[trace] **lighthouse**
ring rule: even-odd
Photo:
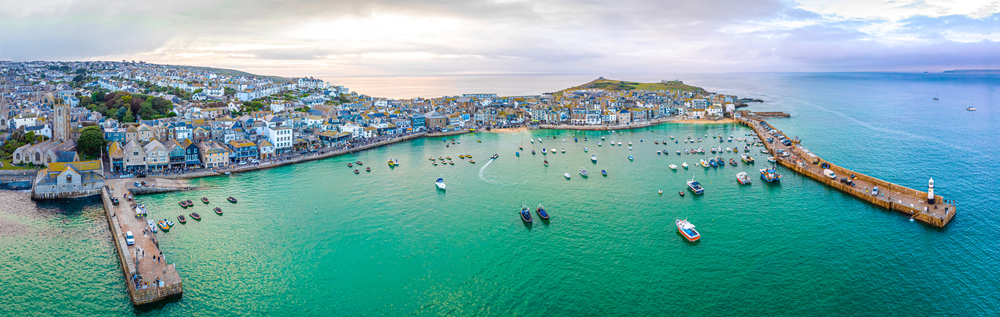
[[[934,204],[935,200],[934,193],[934,182],[932,178],[929,181],[928,195],[927,200],[928,204]]]

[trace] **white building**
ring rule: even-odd
[[[280,153],[285,152],[291,150],[293,144],[293,140],[292,129],[287,127],[278,127],[274,128],[266,127],[265,132],[267,136],[268,141],[274,146],[276,152]]]

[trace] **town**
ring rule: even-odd
[[[680,119],[717,120],[731,116],[745,101],[734,96],[711,93],[676,80],[650,84],[599,79],[583,85],[541,95],[501,96],[489,92],[431,98],[389,99],[365,95],[315,78],[285,78],[253,75],[236,71],[122,61],[118,62],[0,62],[0,130],[3,142],[0,153],[4,168],[40,169],[36,176],[32,175],[33,199],[73,198],[99,194],[105,179],[151,175],[169,175],[175,177],[212,175],[233,169],[245,169],[338,150],[346,150],[416,135],[445,135],[472,131],[511,128],[620,128]]]

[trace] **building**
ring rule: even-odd
[[[259,152],[258,148],[256,144],[250,141],[245,139],[235,140],[229,142],[228,145],[230,149],[232,154],[230,158],[231,162],[236,162],[247,161],[251,159],[255,159],[259,157]]]
[[[266,127],[265,131],[268,141],[274,146],[277,153],[282,153],[290,151],[293,145],[293,140],[292,129],[287,127],[274,127],[276,128]]]
[[[209,140],[198,144],[201,155],[201,161],[205,168],[212,168],[228,166],[229,160],[229,155],[228,150],[222,147],[213,141]]]
[[[129,171],[141,171],[146,169],[146,156],[145,149],[135,140],[130,140],[124,147],[124,170]]]
[[[111,142],[108,148],[108,155],[111,165],[111,172],[119,172],[124,170],[124,161],[125,155],[120,143],[116,141],[117,142]]]
[[[182,148],[184,148],[185,154],[185,167],[197,167],[202,166],[201,159],[201,148],[194,142],[190,139],[186,139],[181,142],[179,142]]]
[[[84,197],[99,194],[105,180],[102,165],[98,159],[93,161],[55,163],[51,164],[45,169],[40,171],[35,180],[32,191],[32,199],[55,199]]]
[[[164,169],[168,167],[170,162],[169,152],[163,144],[156,140],[153,140],[146,144],[143,148],[146,154],[147,169],[156,171]]]
[[[431,111],[424,115],[425,119],[425,125],[427,129],[441,129],[445,128],[448,124],[448,118],[445,116],[435,111]]]
[[[53,135],[52,139],[65,142],[66,141],[71,140],[70,133],[70,105],[63,103],[58,103],[53,106],[54,117],[53,118]]]

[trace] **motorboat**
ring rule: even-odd
[[[520,216],[523,222],[527,223],[531,223],[532,221],[530,212],[528,207],[524,205],[523,205],[520,212]]]
[[[695,230],[695,226],[686,220],[681,220],[676,220],[676,225],[680,233],[690,242],[694,242],[700,240],[700,234]]]
[[[589,152],[589,149],[588,148],[584,148],[584,152]]]
[[[364,164],[360,161],[355,161],[355,165],[356,164],[360,166]],[[441,160],[440,156],[438,159]]]
[[[738,166],[738,163],[734,160],[736,159],[730,158],[729,162],[730,164],[730,165],[734,166]]]
[[[494,154],[491,158],[493,160],[497,159],[499,155],[498,154]]]
[[[450,156],[446,156],[445,159],[448,160],[452,160],[452,157]]]
[[[519,157],[520,155],[520,153],[516,151],[515,154],[516,157]]]
[[[620,146],[622,145],[621,141],[617,141],[617,145]]]
[[[157,228],[155,223],[151,220],[147,220],[147,225],[153,233],[157,232]]]
[[[630,142],[629,140],[627,143],[628,146],[631,146],[632,144],[631,140]]]
[[[347,164],[348,167],[353,167],[353,163],[349,162]]]
[[[566,150],[564,149],[566,148],[562,148],[561,151],[561,153],[565,153]]]
[[[773,182],[780,181],[781,176],[778,172],[777,174],[775,167],[771,166],[773,167],[765,168],[760,170],[760,174],[761,178],[768,182]]]
[[[598,142],[597,144],[598,146],[602,146],[602,142]]]
[[[677,155],[681,155],[682,151],[681,153],[681,150],[677,150],[676,153]]]
[[[628,146],[628,150],[632,150],[632,147],[630,146]]]
[[[680,191],[678,192],[681,197],[684,197],[685,196],[685,192],[684,191]]]
[[[709,166],[709,164],[705,159],[701,159],[699,163],[702,166],[706,168],[710,167]]]
[[[571,175],[568,173],[564,173],[564,177],[567,179],[571,179]]]
[[[546,148],[543,148],[541,152],[544,156],[545,154],[546,156],[547,152]]]
[[[544,220],[549,220],[549,216],[542,205],[540,203],[536,209],[536,213],[540,216],[539,217]]]
[[[446,185],[442,178],[438,178],[435,182],[435,186],[439,189],[444,190],[446,190]]]
[[[366,167],[366,172],[370,172],[371,170],[371,168],[370,167]]]
[[[746,172],[738,172],[736,176],[738,183],[742,185],[746,185],[751,184],[751,180]]]
[[[658,195],[661,195],[662,197],[663,191],[662,190],[658,190]]]
[[[206,197],[202,197],[201,200],[203,203],[207,204],[209,203],[209,199]]]
[[[687,181],[687,185],[688,187],[693,193],[698,194],[703,194],[704,189],[703,188],[700,183],[695,180],[692,178],[691,180]]]
[[[776,162],[776,158],[772,156],[770,157],[768,157],[767,160],[769,162],[774,163]]]
[[[683,162],[681,166],[685,169],[686,169],[690,166],[685,162]]]
[[[709,161],[708,162],[711,167],[718,167],[718,165],[715,159],[709,159]]]
[[[468,162],[473,164],[477,163],[473,160],[471,158]]]
[[[677,169],[677,165],[673,164],[670,164],[668,165],[670,169],[675,170]]]
[[[754,159],[750,156],[746,154],[742,154],[741,156],[741,160],[745,163],[747,164],[751,164],[754,163]]]
[[[662,151],[661,150],[657,150],[657,155],[662,155]]]
[[[360,174],[360,171],[358,169],[354,169],[353,173],[354,172],[356,174]],[[438,164],[436,163],[432,163],[436,166]]]

